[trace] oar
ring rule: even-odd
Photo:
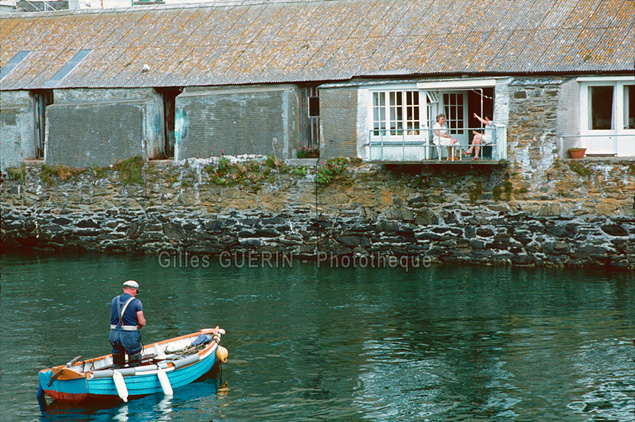
[[[51,385],[62,373],[64,369],[72,366],[81,359],[81,355],[79,355],[74,358],[63,367],[56,372],[51,378],[49,381],[48,386],[52,386]]]

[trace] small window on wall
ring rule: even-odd
[[[302,123],[304,130],[306,142],[306,146],[309,150],[313,150],[313,154],[319,150],[320,128],[320,109],[319,88],[316,86],[310,86],[305,88],[306,102],[306,119],[303,119]]]
[[[320,115],[319,98],[318,96],[312,96],[308,97],[308,105],[309,117],[319,117]]]
[[[624,129],[635,129],[635,85],[624,85]]]
[[[589,101],[590,105],[589,110],[589,129],[594,130],[609,130],[613,129],[613,102],[614,86],[589,86]]]

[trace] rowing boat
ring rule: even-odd
[[[39,383],[38,396],[45,394],[58,401],[73,403],[78,403],[87,400],[98,400],[119,399],[124,401],[133,398],[162,392],[166,395],[173,395],[173,389],[189,384],[208,373],[217,361],[226,362],[227,350],[219,344],[224,330],[217,328],[211,329],[202,329],[197,332],[147,345],[142,350],[142,366],[113,369],[112,354],[82,361],[80,356],[65,364],[41,370],[39,374]]]

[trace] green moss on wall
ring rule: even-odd
[[[134,156],[119,162],[113,165],[113,169],[119,173],[119,178],[122,183],[127,185],[130,184],[143,184],[144,182],[142,175],[142,171],[144,164],[144,159],[140,156]]]
[[[22,167],[14,168],[7,168],[6,171],[10,180],[24,181],[24,177],[26,176],[26,170],[24,166],[20,166]]]

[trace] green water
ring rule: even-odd
[[[471,267],[389,268],[334,268],[302,262],[242,265],[210,259],[205,268],[161,263],[157,257],[81,255],[0,256],[3,265],[0,322],[3,335],[0,359],[0,420],[78,420],[307,421],[338,420],[406,421],[621,421],[635,418],[635,349],[630,341],[635,335],[635,274],[623,272],[545,270]],[[148,323],[142,334],[146,343],[219,325],[227,331],[222,344],[230,350],[230,360],[223,366],[222,379],[229,389],[217,390],[221,381],[210,378],[177,390],[171,400],[156,394],[124,404],[69,406],[49,401],[46,409],[39,407],[36,398],[38,370],[67,361],[79,354],[86,358],[108,353],[109,302],[126,279],[137,279]]]

